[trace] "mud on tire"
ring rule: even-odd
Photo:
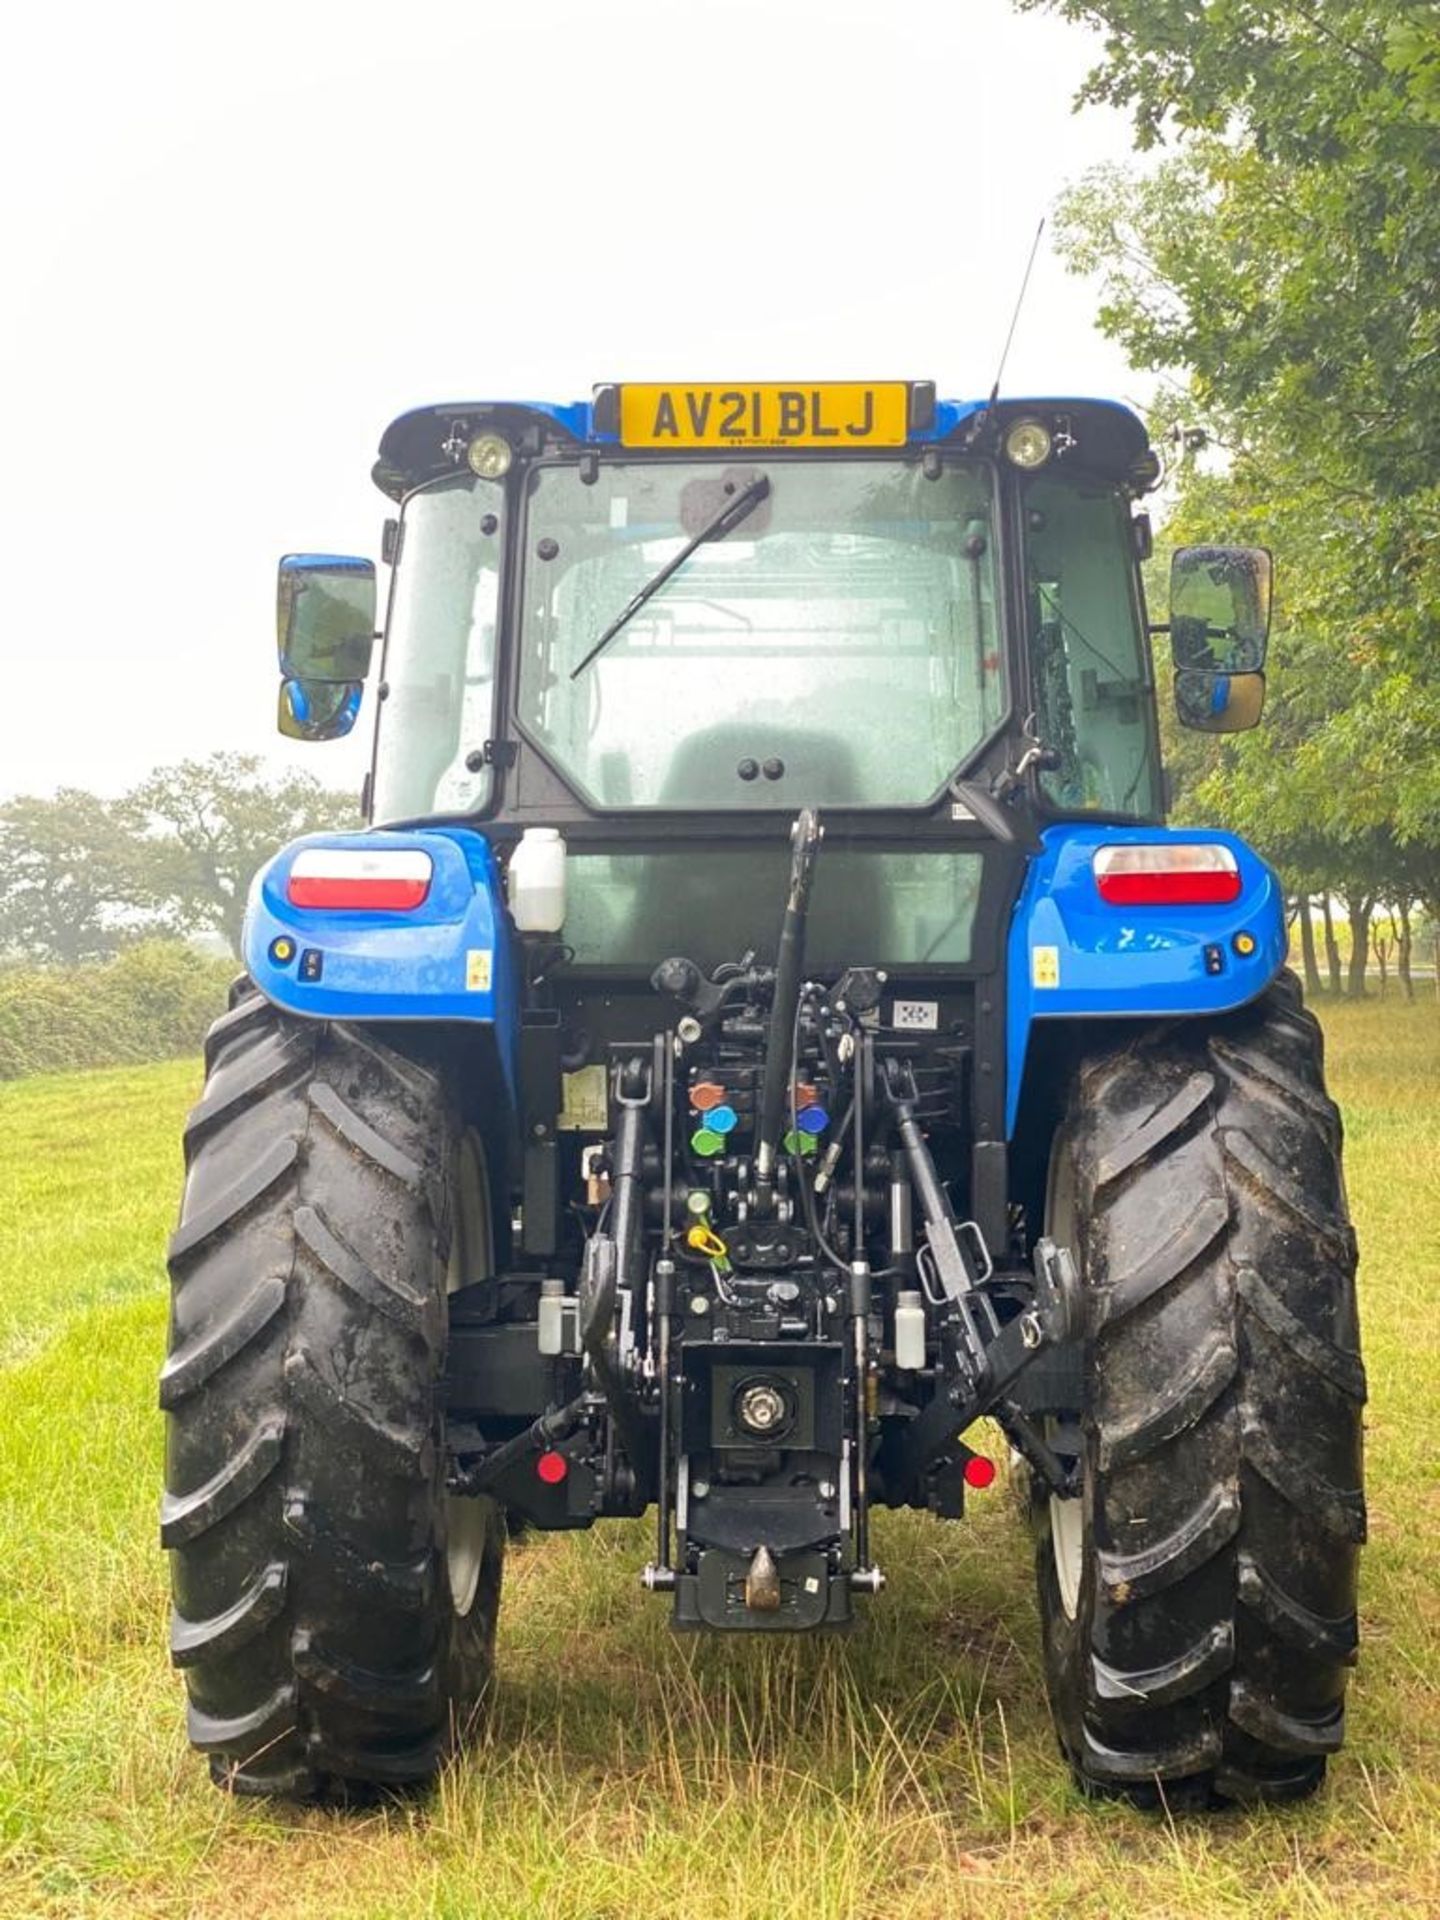
[[[1067,1549],[1050,1501],[1037,1501],[1039,1582],[1048,1687],[1061,1742],[1083,1787],[1192,1801],[1287,1799],[1313,1791],[1343,1737],[1345,1680],[1356,1653],[1356,1573],[1365,1526],[1361,1462],[1362,1374],[1354,1286],[1355,1254],[1340,1169],[1340,1117],[1323,1089],[1321,1033],[1287,974],[1255,1005],[1210,1024],[1151,1028],[1082,1064],[1052,1161],[1051,1228],[1074,1238],[1088,1295],[1087,1404],[1079,1422],[1085,1496]]]
[[[185,1129],[186,1177],[180,1224],[169,1249],[172,1295],[169,1353],[160,1384],[168,1431],[162,1542],[172,1552],[172,1655],[187,1679],[189,1733],[219,1783],[238,1791],[307,1797],[345,1785],[399,1786],[427,1778],[474,1717],[491,1670],[504,1529],[487,1504],[461,1595],[451,1592],[441,1390],[458,1131],[440,1076],[357,1029],[291,1020],[243,989],[206,1040],[206,1088]]]

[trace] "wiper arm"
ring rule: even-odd
[[[640,609],[661,589],[705,542],[725,538],[770,491],[770,480],[762,473],[728,501],[695,535],[645,583],[598,638],[570,674],[571,681],[575,680],[613,640]]]

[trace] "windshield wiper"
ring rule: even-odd
[[[727,501],[676,554],[646,582],[598,638],[569,675],[573,682],[610,643],[633,617],[688,560],[703,543],[725,538],[770,491],[770,481],[763,473]]]

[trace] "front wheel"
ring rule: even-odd
[[[353,1027],[294,1021],[247,991],[208,1036],[206,1089],[185,1130],[187,1172],[180,1224],[170,1249],[173,1312],[160,1398],[169,1415],[162,1538],[172,1557],[172,1655],[188,1682],[190,1740],[209,1756],[215,1780],[236,1791],[304,1798],[340,1786],[393,1787],[426,1779],[473,1719],[490,1675],[504,1535],[494,1503],[447,1496],[443,1388],[448,1293],[491,1272],[483,1153],[459,1123],[440,1075]]]
[[[1079,1500],[1037,1499],[1037,1561],[1048,1689],[1060,1741],[1083,1788],[1201,1801],[1294,1799],[1315,1789],[1343,1736],[1345,1680],[1356,1653],[1356,1572],[1365,1526],[1361,1463],[1362,1374],[1354,1286],[1355,1250],[1343,1193],[1340,1117],[1323,1089],[1321,1032],[1286,974],[1254,1005],[1203,1027],[1152,1028],[1082,1063],[1052,1157],[1047,1232],[1075,1249],[1087,1297],[1086,1406],[1051,1422],[1054,1445],[1081,1462]]]

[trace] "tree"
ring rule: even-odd
[[[1440,642],[1440,201],[1440,7],[1431,0],[1022,0],[1105,30],[1106,54],[1081,96],[1131,107],[1139,146],[1170,142],[1178,150],[1144,177],[1102,169],[1066,199],[1061,232],[1073,266],[1102,277],[1101,323],[1140,367],[1188,373],[1187,402],[1240,458],[1289,460],[1333,518],[1350,520],[1365,570],[1386,590],[1374,637],[1392,658],[1426,669]]]
[[[1345,901],[1353,938],[1348,991],[1363,993],[1370,915],[1380,903],[1395,903],[1402,919],[1413,901],[1431,899],[1440,867],[1440,683],[1391,666],[1366,638],[1377,609],[1349,540],[1336,539],[1321,502],[1279,487],[1256,499],[1253,467],[1239,461],[1226,475],[1185,483],[1167,533],[1181,539],[1207,533],[1239,540],[1265,539],[1285,556],[1280,578],[1294,583],[1282,599],[1272,644],[1269,700],[1265,724],[1255,734],[1188,741],[1178,762],[1186,778],[1178,806],[1183,819],[1220,821],[1250,838],[1281,870],[1300,901],[1337,894]],[[1327,957],[1335,984],[1339,965],[1329,934],[1327,909]],[[1314,985],[1315,961],[1307,955],[1307,972]]]
[[[189,760],[158,770],[120,803],[135,838],[141,891],[148,904],[181,932],[216,931],[237,953],[248,887],[255,872],[282,845],[304,832],[359,826],[355,799],[326,789],[311,775],[290,773],[277,782],[266,778],[258,756],[217,752],[202,760]]]
[[[1126,315],[1130,263],[1116,259],[1114,322],[1141,350],[1140,364],[1191,368],[1199,391],[1235,415],[1286,419],[1295,443],[1307,445],[1324,476],[1385,500],[1432,490],[1440,463],[1440,314],[1434,293],[1440,253],[1440,200],[1433,187],[1440,160],[1440,8],[1431,0],[1019,0],[1102,30],[1106,55],[1080,96],[1131,109],[1139,147],[1176,143],[1181,153],[1157,177],[1188,184],[1188,215],[1166,233],[1145,222],[1160,253],[1160,278],[1179,298]]]
[[[1183,378],[1161,396],[1158,424],[1202,425],[1223,455],[1223,471],[1191,465],[1176,476],[1170,535],[1257,540],[1281,552],[1285,593],[1274,646],[1269,714],[1260,735],[1183,748],[1184,806],[1246,832],[1286,870],[1298,893],[1346,898],[1356,940],[1349,985],[1362,991],[1366,928],[1376,902],[1431,901],[1440,854],[1440,202],[1440,7],[1426,0],[1020,0],[1102,29],[1106,53],[1081,94],[1132,110],[1138,147],[1170,146],[1170,155],[1142,176],[1104,169],[1066,197],[1060,235],[1072,266],[1102,279],[1101,323],[1139,366]]]
[[[0,806],[0,950],[67,965],[113,956],[126,937],[145,930],[144,916],[136,911],[142,894],[131,836],[115,805],[81,789],[62,788],[51,798],[20,796]]]
[[[218,754],[159,770],[118,802],[70,787],[51,798],[19,797],[0,806],[0,952],[68,965],[105,957],[147,934],[216,931],[237,952],[248,884],[257,868],[284,843],[302,833],[357,824],[355,802],[303,774],[268,780],[255,756]]]

